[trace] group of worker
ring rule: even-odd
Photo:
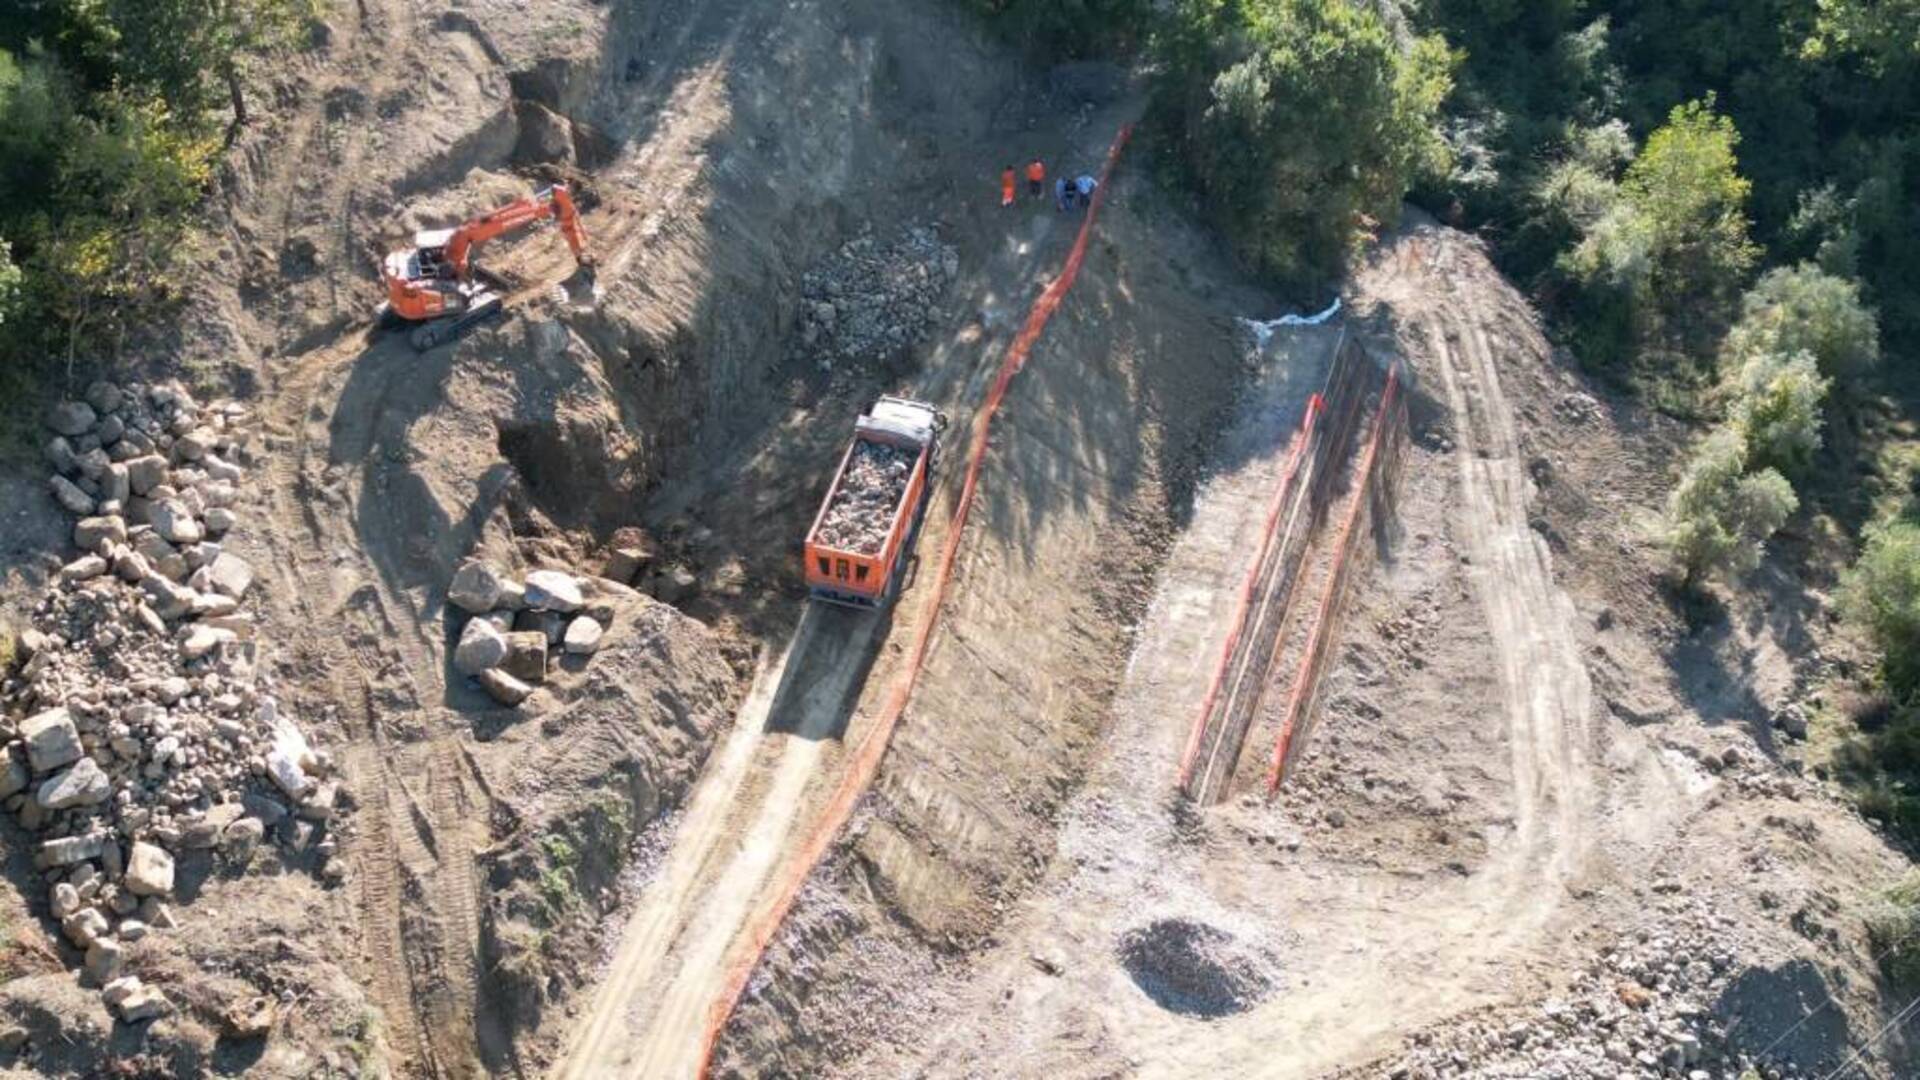
[[[1098,182],[1091,174],[1083,174],[1071,181],[1063,175],[1055,180],[1054,189],[1057,211],[1064,211],[1078,207],[1083,209],[1090,204]],[[1041,159],[1036,157],[1027,164],[1025,171],[1030,198],[1042,197],[1045,189],[1046,169]],[[1014,165],[1008,164],[1001,173],[1001,205],[1006,208],[1015,203],[1018,177]]]

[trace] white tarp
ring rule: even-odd
[[[1244,318],[1238,320],[1250,330],[1254,337],[1256,349],[1264,350],[1276,328],[1298,326],[1315,326],[1323,324],[1335,316],[1341,309],[1341,301],[1336,297],[1328,308],[1313,315],[1288,314],[1272,320],[1259,320]]]

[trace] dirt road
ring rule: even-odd
[[[612,1076],[656,1078],[690,1075],[699,1060],[706,1009],[724,980],[730,947],[792,835],[806,825],[804,791],[816,780],[822,756],[835,755],[871,658],[881,619],[870,613],[810,604],[786,650],[761,668],[727,738],[714,753],[677,826],[672,847],[657,876],[643,888],[593,1003],[556,1075],[567,1080]]]

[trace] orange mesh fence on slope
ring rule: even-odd
[[[1334,562],[1289,695],[1266,780],[1269,797],[1278,789],[1290,757],[1297,727],[1318,687],[1338,606],[1346,586],[1348,562],[1355,526],[1366,507],[1383,443],[1387,437],[1390,417],[1397,417],[1399,368],[1397,361],[1390,371],[1382,395],[1366,455],[1356,474],[1355,490],[1334,551]]]
[[[1124,125],[1110,146],[1096,190],[1060,276],[1048,285],[1034,305],[1024,325],[1011,342],[994,381],[974,419],[966,472],[933,579],[931,594],[923,608],[904,667],[885,698],[872,730],[855,750],[840,783],[803,847],[781,868],[772,902],[749,927],[747,952],[730,966],[725,986],[710,1008],[701,1052],[700,1075],[706,1076],[718,1038],[766,949],[795,902],[804,883],[850,817],[855,804],[869,786],[914,688],[938,621],[983,465],[991,423],[1014,376],[1023,368],[1033,345],[1073,284],[1085,258],[1093,225],[1107,193],[1110,175],[1130,135],[1132,125]]]
[[[1264,523],[1258,550],[1247,569],[1212,678],[1192,725],[1179,767],[1177,786],[1184,791],[1189,791],[1198,755],[1228,673],[1247,628],[1253,602],[1275,539],[1288,494],[1292,490],[1304,452],[1312,439],[1316,421],[1324,405],[1322,395],[1316,392],[1311,397],[1281,477],[1275,488]]]

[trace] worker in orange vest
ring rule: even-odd
[[[1045,169],[1041,160],[1036,157],[1026,166],[1026,177],[1028,181],[1030,196],[1036,198],[1041,197],[1044,189]]]
[[[1010,164],[1005,167],[1001,176],[1001,183],[1002,207],[1011,206],[1015,200],[1016,186],[1016,173],[1014,167]]]

